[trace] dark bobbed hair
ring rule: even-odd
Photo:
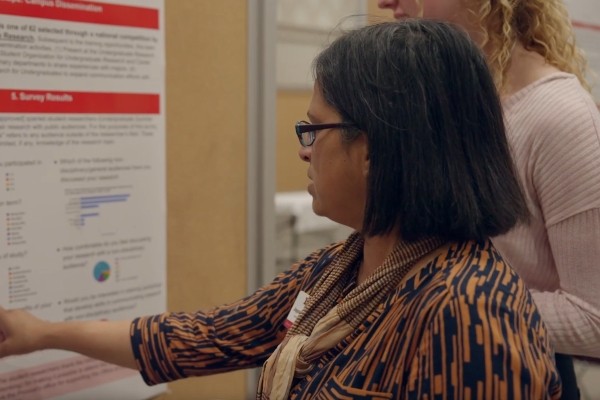
[[[529,214],[510,154],[506,138],[500,101],[491,75],[482,54],[463,31],[447,23],[423,20],[406,20],[372,25],[346,33],[318,55],[313,64],[315,77],[325,100],[339,112],[345,121],[353,122],[367,137],[370,161],[367,198],[362,233],[368,236],[388,233],[398,228],[404,240],[414,240],[427,236],[439,236],[449,240],[481,240],[504,233],[521,221],[527,220]],[[356,132],[345,131],[346,139],[356,138]]]

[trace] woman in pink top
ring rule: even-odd
[[[586,62],[580,50],[576,47],[569,17],[562,0],[521,0],[503,1],[481,0],[378,0],[378,7],[392,9],[395,18],[420,17],[450,21],[465,28],[473,40],[483,49],[502,98],[509,139],[533,217],[531,222],[495,239],[495,244],[527,283],[548,327],[558,353],[600,358],[600,229],[600,115],[588,91],[589,87],[585,79]],[[569,384],[569,371],[572,376],[575,393],[569,393],[566,384],[563,398],[574,398],[576,391],[571,358],[558,354],[557,365],[567,362],[567,371],[562,374],[564,383]]]

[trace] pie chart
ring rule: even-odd
[[[103,261],[100,261],[95,265],[93,273],[95,280],[99,282],[103,282],[107,280],[108,280],[111,271],[110,266],[107,262]]]

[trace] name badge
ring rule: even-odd
[[[309,296],[306,292],[300,291],[294,303],[292,308],[289,313],[286,320],[283,325],[286,329],[290,329],[295,322],[305,305],[305,303]]]

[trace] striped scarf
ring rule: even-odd
[[[311,369],[314,361],[346,337],[360,325],[400,282],[418,260],[443,244],[440,238],[427,238],[412,242],[399,241],[391,253],[367,280],[348,293],[339,304],[335,304],[349,283],[352,276],[351,270],[362,255],[364,241],[361,235],[355,232],[349,237],[341,250],[317,282],[302,311],[284,339],[263,366],[256,399],[265,400],[287,399],[294,377],[304,377]]]

